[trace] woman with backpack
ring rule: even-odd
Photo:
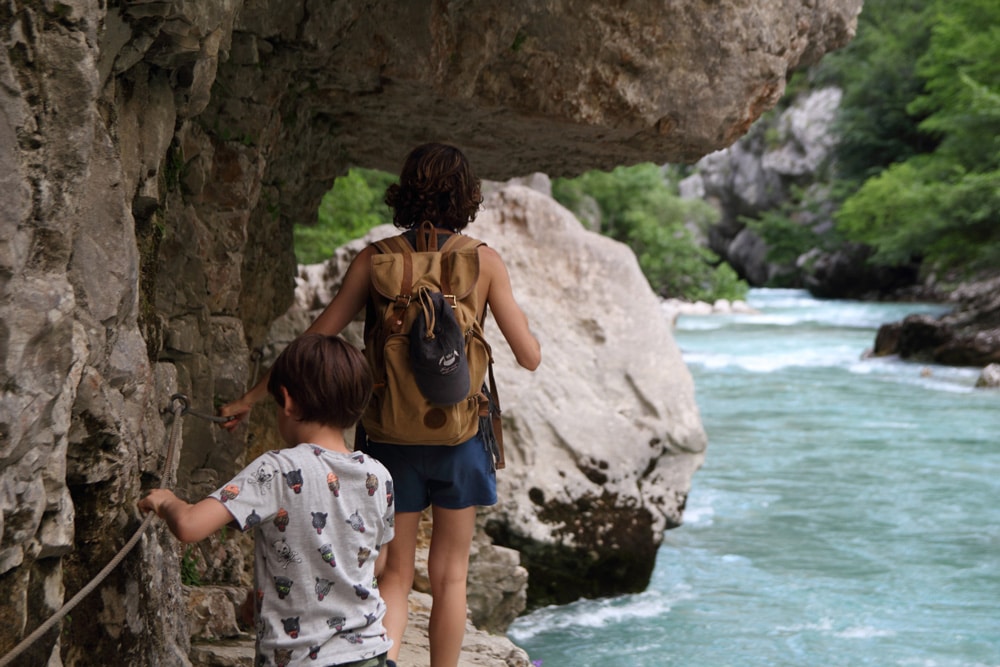
[[[417,534],[422,510],[432,507],[433,529],[427,565],[433,600],[429,631],[431,667],[454,667],[458,664],[466,623],[466,580],[477,507],[496,504],[496,479],[491,455],[480,432],[457,444],[436,444],[418,441],[377,442],[371,436],[362,449],[383,463],[392,476],[395,507],[395,538],[387,545],[388,557],[378,586],[388,608],[383,623],[394,645],[388,653],[390,666],[394,666],[408,619],[408,596],[413,584]],[[454,146],[434,142],[416,147],[405,161],[398,183],[387,188],[385,202],[394,209],[393,224],[405,231],[401,236],[425,253],[447,248],[447,239],[462,232],[476,217],[482,202],[481,185],[464,154]],[[413,318],[376,312],[377,297],[372,286],[392,260],[375,259],[387,250],[373,243],[360,252],[348,268],[340,290],[305,333],[338,334],[366,307],[366,351],[378,381],[379,365],[387,363],[388,355],[374,349],[376,340],[384,341],[388,334],[379,330],[383,323],[408,326]],[[540,344],[530,330],[527,318],[514,298],[507,269],[499,254],[482,244],[471,244],[479,266],[470,295],[476,305],[475,319],[481,322],[488,307],[520,366],[533,371],[541,361]],[[224,426],[231,430],[248,415],[253,404],[266,395],[267,375],[241,398],[221,408],[220,415],[236,417]],[[417,262],[401,273],[418,285],[422,268],[432,267],[446,274],[460,272],[458,259],[445,262],[439,257],[427,264]],[[385,432],[375,427],[376,407],[390,405],[399,397],[380,395],[377,389],[365,423],[375,433]],[[433,405],[420,424],[413,424],[413,432],[425,432],[428,425],[434,428],[437,412]],[[398,381],[386,381],[382,390],[386,394],[406,391]],[[397,299],[404,309],[412,299]]]

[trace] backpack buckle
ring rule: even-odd
[[[453,309],[457,308],[457,300],[456,295],[452,294],[442,294],[443,298],[450,304]]]

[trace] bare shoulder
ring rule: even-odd
[[[488,273],[492,273],[505,267],[504,263],[499,253],[486,244],[478,246],[478,251],[481,267]]]
[[[370,272],[371,264],[371,258],[378,254],[378,250],[375,246],[370,244],[364,247],[355,257],[351,262],[349,269],[350,272],[361,273],[366,274]]]

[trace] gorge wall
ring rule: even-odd
[[[294,272],[292,224],[313,219],[320,198],[336,177],[354,164],[396,171],[410,146],[440,138],[463,145],[482,177],[497,179],[539,171],[558,175],[640,161],[685,162],[729,145],[781,96],[788,72],[849,41],[862,0],[689,0],[672,4],[513,0],[507,3],[278,0],[7,1],[0,6],[0,304],[0,591],[0,656],[41,623],[106,564],[141,522],[134,505],[142,490],[175,474],[180,492],[194,498],[235,471],[247,446],[247,435],[225,434],[202,420],[185,418],[182,451],[170,470],[161,470],[171,394],[182,391],[203,412],[242,392],[271,322],[291,304]],[[177,544],[160,527],[75,611],[23,654],[17,664],[187,664],[188,636],[180,594]],[[240,563],[218,562],[220,576],[238,577]]]
[[[752,286],[804,287],[821,298],[873,298],[912,286],[918,277],[915,267],[877,267],[868,262],[872,249],[857,243],[842,243],[832,249],[813,248],[799,255],[772,259],[768,245],[746,222],[779,211],[813,233],[823,234],[834,226],[835,205],[829,195],[838,139],[834,127],[842,94],[839,88],[827,87],[800,93],[782,111],[769,113],[733,145],[699,159],[695,164],[692,174],[679,184],[682,196],[702,198],[714,204],[720,213],[720,221],[709,229],[707,246],[722,257]],[[796,191],[806,193],[802,203]]]

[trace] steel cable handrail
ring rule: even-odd
[[[140,526],[128,541],[100,572],[54,614],[4,656],[0,658],[0,667],[6,667],[15,658],[46,633],[101,583],[123,560],[138,542],[156,515],[151,511],[143,520]],[[160,488],[166,488],[170,479],[173,458],[178,448],[181,431],[181,416],[187,413],[214,421],[226,421],[226,418],[216,418],[189,411],[187,397],[176,393],[170,400],[176,404],[172,411],[174,418],[169,439]]]

